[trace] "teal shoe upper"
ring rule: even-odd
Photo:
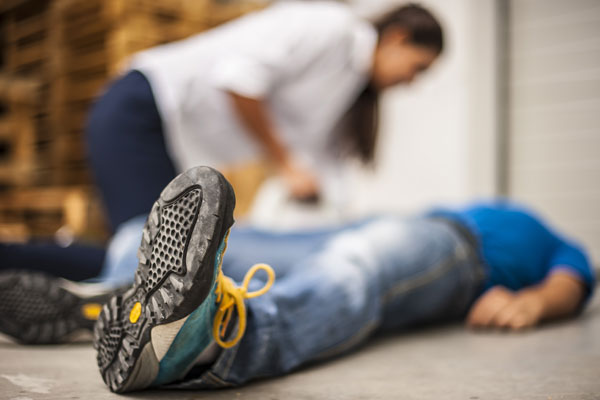
[[[213,279],[209,294],[198,308],[190,314],[180,329],[164,357],[160,360],[159,367],[159,373],[151,386],[160,386],[177,380],[183,378],[182,375],[186,373],[200,354],[213,342],[212,330],[214,317],[217,309],[215,289],[216,289],[216,281],[224,252],[226,248],[226,238],[220,244],[215,260]]]

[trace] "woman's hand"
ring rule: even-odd
[[[246,97],[233,92],[229,92],[233,106],[242,122],[248,129],[249,133],[254,137],[266,152],[267,156],[278,168],[281,175],[289,189],[292,197],[297,200],[308,202],[318,202],[319,194],[318,181],[312,172],[291,161],[291,155],[283,144],[272,120],[269,108],[263,99],[255,99]]]
[[[475,303],[472,307],[467,317],[467,325],[472,328],[501,328],[515,330],[520,330],[535,326],[541,321],[544,310],[544,298],[534,291],[523,290],[515,292],[501,286],[495,286],[482,295]]]
[[[320,189],[318,183],[318,181],[311,171],[296,164],[290,163],[289,162],[284,164],[280,170],[281,175],[289,189],[292,197],[297,200],[308,202],[318,202]]]

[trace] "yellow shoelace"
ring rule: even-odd
[[[268,264],[256,264],[252,266],[245,276],[241,287],[237,287],[231,278],[224,275],[221,269],[222,257],[218,269],[217,286],[215,292],[217,296],[216,302],[220,304],[214,317],[213,328],[213,336],[216,342],[223,348],[230,348],[236,345],[244,335],[246,327],[246,308],[243,300],[260,296],[267,292],[273,284],[275,279],[275,272]],[[251,280],[256,272],[262,269],[268,274],[268,282],[259,290],[248,293],[248,287]],[[227,342],[223,340],[228,325],[233,314],[234,308],[236,309],[238,316],[238,329],[235,338]],[[226,250],[229,231],[224,239],[225,243],[222,258]]]
[[[218,281],[216,291],[217,297],[216,302],[220,303],[214,319],[213,328],[213,336],[216,342],[223,348],[230,348],[237,344],[243,336],[246,328],[246,308],[243,300],[260,296],[267,292],[273,284],[275,279],[275,274],[272,268],[266,264],[255,264],[245,275],[242,286],[237,287],[231,279],[219,271]],[[252,278],[257,271],[263,269],[268,275],[268,282],[259,290],[248,293],[248,286]],[[227,342],[223,340],[229,322],[234,310],[234,306],[238,315],[238,327],[236,337]]]

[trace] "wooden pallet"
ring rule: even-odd
[[[2,149],[0,155],[0,185],[22,185],[31,184],[33,177],[33,170],[35,166],[34,130],[30,120],[24,119],[16,120],[13,115],[11,118],[5,118],[0,121],[0,148]]]
[[[39,103],[41,92],[41,82],[35,79],[25,79],[7,74],[0,73],[0,102],[5,104],[28,105],[34,105]]]
[[[7,193],[0,193],[0,226],[18,228],[19,224],[28,237],[52,237],[61,228],[66,229],[75,236],[96,240],[105,240],[107,236],[102,209],[95,191],[91,186],[66,186],[65,187],[33,188]],[[0,236],[0,240],[8,241],[10,238]]]
[[[5,44],[4,53],[5,69],[8,73],[40,77],[40,76],[49,77],[51,72],[52,49],[58,45],[52,29],[52,21],[55,17],[51,1],[45,0],[29,0],[20,2],[5,15]]]
[[[83,129],[91,103],[98,95],[109,79],[118,74],[130,55],[143,49],[187,37],[262,6],[264,2],[256,0],[0,0],[0,241],[4,232],[10,232],[14,236],[47,236],[66,223],[64,199],[66,188],[89,186],[91,181],[83,141]],[[235,214],[240,215],[249,205],[263,172],[251,167],[245,175],[240,168],[232,168],[228,173],[238,193],[239,205]],[[86,195],[90,202],[97,204],[96,196]],[[52,206],[46,209],[35,206],[36,202]]]
[[[0,73],[0,103],[5,111],[0,118],[0,186],[5,188],[9,186],[20,187],[33,185],[42,183],[47,185],[53,182],[46,176],[39,176],[37,170],[51,165],[54,158],[54,139],[49,131],[47,119],[49,112],[42,103],[43,88],[41,82],[35,79],[18,77],[7,73]]]
[[[55,24],[58,30],[55,34],[61,44],[60,52],[55,52],[55,64],[59,73],[54,77],[49,101],[52,109],[51,115],[53,131],[63,130],[60,136],[82,134],[88,107],[99,94],[109,79],[119,73],[130,56],[140,50],[183,38],[206,29],[211,24],[216,24],[216,18],[233,18],[248,8],[226,6],[228,12],[222,12],[216,17],[209,8],[216,9],[211,0],[172,0],[157,2],[152,0],[58,0],[57,20]],[[71,153],[62,151],[67,147],[60,144],[58,159],[65,160]]]
[[[21,6],[29,0],[3,0],[0,4],[0,14],[3,14],[13,10]]]

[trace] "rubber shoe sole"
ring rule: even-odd
[[[178,323],[196,310],[210,294],[216,277],[215,260],[221,243],[233,221],[233,210],[235,206],[235,198],[232,187],[221,174],[209,167],[196,167],[178,176],[165,188],[154,205],[144,228],[142,243],[138,252],[139,263],[132,288],[122,295],[114,296],[104,307],[94,329],[94,346],[97,351],[97,361],[103,380],[112,391],[119,393],[142,389],[151,386],[158,374],[160,362],[153,347],[151,332],[155,327]]]
[[[102,294],[86,296],[68,289],[78,284],[38,272],[20,271],[5,271],[0,274],[0,332],[5,334],[24,344],[52,344],[68,342],[76,332],[84,331],[91,333],[103,305],[112,296],[113,292],[108,290]]]

